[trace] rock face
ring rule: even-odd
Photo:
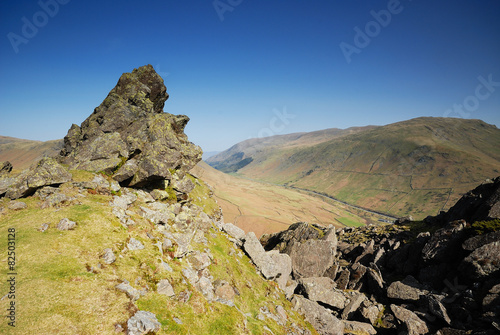
[[[72,180],[72,175],[63,167],[52,158],[44,158],[26,170],[25,170],[13,180],[5,194],[9,199],[16,199],[31,195],[38,189],[44,186],[58,185]]]
[[[169,98],[162,78],[156,73],[151,65],[145,65],[121,76],[117,84],[110,92],[106,98],[80,126],[73,124],[64,139],[64,147],[60,153],[60,160],[71,168],[95,171],[103,171],[109,174],[123,186],[142,187],[159,185],[164,187],[164,181],[174,179],[173,174],[177,174],[176,178],[181,181],[189,170],[201,160],[202,151],[199,147],[189,142],[184,132],[184,128],[189,120],[187,116],[181,115],[177,116],[163,112],[164,103]],[[181,192],[190,187],[189,182],[178,182]]]

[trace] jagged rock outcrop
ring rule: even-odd
[[[73,124],[64,139],[64,147],[60,153],[60,161],[68,165],[72,169],[80,169],[94,171],[103,171],[109,174],[122,185],[136,187],[154,186],[165,187],[165,181],[175,180],[176,189],[181,193],[188,193],[195,185],[184,175],[201,160],[202,149],[188,141],[183,129],[189,120],[188,116],[163,113],[163,106],[168,97],[163,80],[154,70],[151,65],[145,65],[121,76],[117,84],[110,92],[106,98],[80,126]]]
[[[51,158],[43,158],[37,163],[33,165],[28,169],[24,170],[21,174],[14,178],[8,186],[8,188],[5,193],[6,198],[15,199],[28,196],[34,193],[38,189],[45,186],[56,186],[69,181],[72,179],[72,175],[62,166],[55,160]]]

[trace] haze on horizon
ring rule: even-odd
[[[145,64],[152,64],[165,81],[170,98],[165,105],[165,112],[187,115],[192,119],[185,130],[190,140],[207,151],[220,151],[248,138],[324,129],[386,124],[422,116],[475,118],[500,127],[500,2],[492,0],[477,2],[463,0],[455,1],[405,0],[341,2],[315,1],[309,2],[248,0],[184,1],[111,2],[55,0],[0,2],[0,92],[0,135],[37,140],[50,140],[64,137],[72,123],[80,124],[103,100],[122,74]]]

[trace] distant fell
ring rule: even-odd
[[[0,136],[0,161],[7,161],[11,162],[15,170],[22,170],[28,167],[35,162],[46,156],[51,157],[57,155],[63,146],[63,140],[39,141],[27,140],[4,136]]]
[[[222,171],[235,173],[249,178],[311,190],[329,195],[352,204],[399,216],[412,215],[417,218],[436,214],[441,210],[446,210],[464,193],[487,179],[500,175],[500,131],[496,126],[477,120],[445,118],[422,117],[384,126],[374,127],[350,128],[345,130],[331,129],[320,132],[294,134],[244,141],[207,160],[210,165]]]

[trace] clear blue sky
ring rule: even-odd
[[[63,138],[72,123],[79,124],[101,103],[122,73],[146,64],[152,64],[165,81],[170,98],[165,105],[165,112],[188,115],[191,119],[186,131],[191,141],[201,146],[206,151],[223,150],[240,141],[257,136],[372,124],[381,125],[421,116],[444,116],[477,118],[500,127],[500,2],[495,0],[475,1],[471,0],[333,1],[265,0],[176,1],[172,0],[148,1],[40,0],[0,1],[0,135],[39,140]],[[456,105],[466,105],[467,109],[452,109]],[[478,77],[491,84],[483,86]],[[379,24],[372,13],[379,13]],[[29,29],[32,23],[37,30]]]

